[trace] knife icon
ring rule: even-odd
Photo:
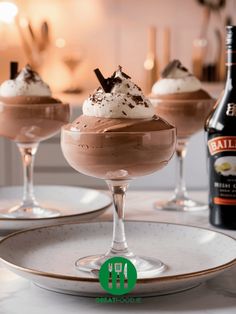
[[[124,288],[128,288],[128,283],[127,268],[127,262],[124,266],[124,272],[123,270],[124,278]]]

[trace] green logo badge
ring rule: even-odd
[[[122,295],[127,293],[131,291],[135,286],[137,279],[137,272],[135,267],[132,262],[125,258],[121,257],[112,257],[102,264],[99,273],[99,280],[101,285],[103,289],[111,294],[116,295]]]

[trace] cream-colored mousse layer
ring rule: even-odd
[[[144,132],[171,129],[172,127],[171,125],[162,119],[156,116],[150,119],[149,118],[145,119],[139,119],[117,118],[101,118],[83,115],[81,115],[72,123],[71,128],[75,130],[75,129],[81,132],[94,132],[98,133],[115,132]]]

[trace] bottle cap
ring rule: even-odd
[[[228,25],[230,26],[226,26],[226,47],[227,49],[236,50],[236,26],[232,25]]]

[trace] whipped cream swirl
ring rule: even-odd
[[[3,82],[0,88],[0,96],[5,97],[28,96],[40,96],[51,97],[51,92],[50,88],[41,78],[38,74],[37,72],[33,71],[30,65],[26,65],[20,72],[15,79],[9,80]]]
[[[109,78],[112,82],[112,87],[110,92],[105,92],[100,86],[83,104],[83,114],[89,116],[108,118],[126,118],[131,119],[148,118],[152,118],[155,113],[153,107],[151,103],[144,95],[139,87],[131,81],[129,77],[123,72],[120,66],[119,69],[115,72],[111,78]]]
[[[169,63],[163,71],[160,79],[153,85],[152,90],[152,94],[157,95],[161,95],[177,93],[189,92],[193,92],[201,89],[201,82],[192,74],[184,67],[182,65],[179,60],[174,60]]]

